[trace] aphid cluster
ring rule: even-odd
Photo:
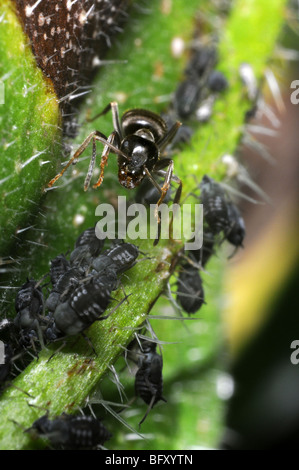
[[[213,106],[218,94],[226,90],[228,86],[228,82],[223,73],[215,69],[217,62],[217,53],[214,45],[202,46],[193,50],[188,64],[184,72],[184,77],[174,94],[170,109],[164,116],[169,126],[178,118],[183,124],[176,134],[173,144],[178,144],[188,141],[193,133],[192,128],[185,124],[192,118],[200,122],[205,122],[209,120],[212,114]]]
[[[245,223],[236,205],[229,199],[227,194],[219,183],[216,182],[210,177],[205,174],[199,186],[200,190],[200,200],[203,205],[204,215],[204,219],[209,229],[214,235],[218,235],[222,232],[225,239],[227,240],[237,248],[243,246],[243,242],[245,235]]]
[[[111,294],[119,285],[119,275],[129,269],[134,265],[139,254],[138,248],[134,245],[125,243],[112,247],[93,259],[89,267],[90,273],[82,268],[78,270],[74,278],[72,273],[70,278],[68,271],[60,278],[59,284],[64,284],[64,278],[67,278],[64,292],[60,294],[59,301],[50,317],[50,324],[46,331],[46,337],[50,340],[54,340],[64,336],[71,336],[82,333],[86,329],[93,323],[97,321],[106,319],[108,316],[103,315],[111,300]]]
[[[95,228],[89,228],[79,236],[72,251],[67,258],[63,253],[52,260],[49,273],[38,283],[33,279],[29,279],[18,289],[15,300],[16,317],[12,320],[2,320],[0,327],[0,337],[5,343],[5,362],[0,367],[0,389],[4,388],[11,377],[15,356],[25,354],[31,351],[37,356],[39,348],[53,341],[84,333],[84,331],[96,321],[101,321],[109,317],[104,314],[112,299],[112,292],[117,289],[120,283],[120,276],[135,264],[139,255],[139,250],[135,245],[117,240],[103,252],[105,241],[96,237]],[[111,437],[110,433],[99,420],[90,416],[70,416],[65,414],[50,420],[47,414],[33,423],[32,427],[26,431],[32,436],[36,435],[46,437],[54,448],[90,449],[100,446]],[[46,281],[46,276],[50,278],[51,289]]]
[[[2,320],[0,331],[0,338],[6,341],[7,347],[7,363],[1,369],[1,377],[8,375],[5,370],[10,370],[13,355],[10,351],[18,352],[31,350],[36,354],[39,347],[58,339],[81,334],[96,321],[101,321],[108,317],[105,312],[110,303],[112,296],[112,292],[118,288],[120,280],[120,275],[132,267],[136,262],[139,252],[137,246],[119,240],[103,252],[104,240],[97,238],[94,228],[86,229],[78,238],[68,260],[63,253],[52,260],[49,274],[51,289],[48,284],[41,286],[41,281],[37,282],[33,279],[28,279],[17,291],[15,302],[16,317],[12,320]]]
[[[204,224],[203,241],[202,248],[188,252],[188,260],[181,265],[177,283],[178,288],[176,298],[178,303],[186,313],[192,314],[198,311],[204,302],[204,291],[200,274],[200,269],[204,268],[212,255],[213,255],[218,244],[226,240],[236,248],[243,247],[243,243],[246,232],[244,220],[237,207],[230,199],[221,185],[208,176],[204,175],[199,185],[200,193],[199,200],[203,207]]]

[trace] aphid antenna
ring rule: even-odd
[[[167,284],[164,294],[171,304],[175,312],[178,313],[180,319],[183,320],[184,320],[185,316],[184,318],[181,307],[179,306],[175,300],[175,298],[173,297],[169,281],[168,280]],[[152,314],[151,317],[152,318],[153,318]]]
[[[154,339],[150,337],[140,334],[139,333],[139,338],[143,339],[147,341],[155,343],[159,345],[177,344],[182,344],[182,342],[170,342],[157,339]]]
[[[145,330],[147,330],[151,335],[154,340],[151,341],[154,342],[159,345],[160,352],[162,353],[158,338],[148,318],[146,318],[145,323]],[[139,336],[141,337],[142,335],[140,334]],[[141,350],[143,350],[142,347]]]
[[[111,371],[113,375],[115,380],[112,380],[112,381],[116,386],[117,387],[121,402],[123,402],[124,398],[127,400],[127,397],[124,391],[124,387],[122,383],[120,381],[119,377],[115,368],[113,365],[109,365],[111,366],[108,366],[109,370]]]
[[[200,290],[199,290],[194,294],[183,293],[179,291],[176,292],[182,297],[191,298],[197,297],[202,300],[205,305],[207,303],[205,302],[203,297],[200,297],[196,294],[198,294],[202,291]]]
[[[243,145],[247,146],[248,147],[254,151],[259,155],[266,161],[271,165],[274,166],[278,163],[276,161],[273,157],[266,146],[260,142],[251,134],[245,130],[242,140]]]
[[[181,316],[177,317],[169,315],[150,315],[151,319],[155,319],[170,320],[177,320],[182,321],[188,320],[202,320],[202,318],[198,317],[183,317]]]
[[[125,361],[126,365],[121,371],[121,372],[127,367],[129,371],[130,374],[133,374],[133,371],[128,361],[128,356],[130,355],[130,351],[125,347],[120,344],[118,344],[119,347],[124,350],[123,356]]]
[[[143,435],[140,433],[122,418],[117,412],[113,410],[109,404],[103,399],[91,399],[91,404],[101,404],[113,417],[131,431],[139,436],[143,439],[145,439]]]
[[[139,335],[136,331],[134,334],[134,335],[139,346],[140,350],[142,350],[142,344],[140,340],[140,333]]]
[[[142,325],[138,327],[126,326],[122,327],[122,330],[134,331],[135,332],[139,330],[143,330],[143,325]],[[146,315],[146,313],[143,314]]]

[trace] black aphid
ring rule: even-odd
[[[46,301],[45,306],[50,312],[54,312],[58,304],[65,301],[79,285],[80,281],[85,277],[85,272],[79,268],[75,267],[69,267],[67,271],[63,274],[62,274],[54,285]]]
[[[107,250],[101,255],[93,261],[92,266],[96,271],[101,272],[104,265],[103,263],[106,257],[111,261],[109,270],[114,270],[116,274],[120,274],[134,266],[136,262],[139,252],[138,247],[130,243],[117,243],[111,248]]]
[[[191,76],[182,81],[176,90],[173,102],[174,109],[177,115],[181,119],[186,119],[190,118],[197,108],[201,98],[202,86],[197,77]]]
[[[208,78],[207,83],[208,88],[213,92],[218,92],[216,93],[222,92],[228,88],[228,82],[226,78],[223,74],[222,72],[214,70],[215,71],[212,71]]]
[[[99,239],[96,235],[95,228],[94,227],[85,230],[78,238],[76,241],[74,250],[70,253],[70,260],[71,264],[80,265],[88,265],[93,258],[99,255],[104,245],[104,239]]]
[[[182,266],[179,275],[177,283],[178,287],[177,292],[176,299],[186,313],[193,314],[199,310],[204,302],[204,290],[202,285],[202,281],[199,270],[191,264],[187,263]]]
[[[243,247],[243,243],[246,233],[245,223],[244,220],[235,204],[231,202],[227,203],[228,211],[229,225],[225,235],[228,242],[232,244],[236,247]]]
[[[203,234],[203,243],[201,248],[197,250],[195,250],[189,251],[188,256],[191,260],[202,267],[205,267],[208,262],[213,254],[215,254],[215,247],[216,243],[214,235],[210,232],[205,230]]]
[[[33,435],[36,433],[41,437],[47,438],[53,447],[72,450],[81,449],[94,449],[98,446],[101,446],[113,436],[111,434],[99,419],[89,416],[73,416],[64,414],[51,420],[47,414],[43,416],[34,422],[31,428],[27,429],[26,431]]]
[[[199,186],[200,190],[200,199],[203,206],[204,221],[208,224],[210,230],[213,234],[217,234],[222,231],[226,231],[229,225],[229,219],[227,203],[226,196],[225,192],[220,185],[211,178],[206,175],[205,174]]]
[[[195,76],[199,79],[206,75],[209,71],[213,69],[216,64],[217,60],[217,53],[215,48],[207,46],[205,47],[201,47],[197,49],[194,49],[192,53],[191,58],[185,70],[186,76],[190,76],[194,77]]]
[[[163,378],[162,373],[163,363],[162,356],[156,352],[156,343],[148,341],[143,341],[142,346],[141,355],[138,362],[138,369],[135,376],[135,391],[136,395],[141,397],[144,402],[149,405],[147,410],[139,425],[143,423],[150,411],[157,402],[161,400],[166,401],[162,394],[163,392]]]
[[[50,272],[50,277],[52,286],[54,287],[57,283],[61,276],[67,272],[70,268],[70,263],[62,253],[55,258],[51,261]]]
[[[15,303],[15,307],[17,314],[14,320],[16,327],[20,329],[35,329],[37,324],[39,323],[40,316],[43,312],[44,300],[42,290],[41,288],[35,280],[31,279],[24,283],[18,291],[16,296]]]

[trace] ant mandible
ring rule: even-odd
[[[179,185],[175,195],[173,203],[179,203],[182,190],[182,181],[173,174],[174,168],[174,161],[168,157],[160,158],[163,152],[173,139],[181,125],[179,121],[175,122],[169,130],[164,120],[157,114],[148,110],[140,109],[132,109],[125,112],[120,119],[117,102],[110,102],[103,111],[94,117],[91,121],[105,114],[111,110],[114,131],[108,137],[96,130],[89,134],[62,170],[48,183],[48,187],[52,187],[55,182],[59,179],[71,164],[75,164],[92,140],[92,155],[84,184],[84,190],[88,190],[94,168],[96,156],[96,141],[100,141],[104,146],[100,163],[100,176],[92,188],[97,188],[102,184],[104,176],[104,168],[108,161],[109,153],[118,154],[118,178],[121,185],[128,189],[135,189],[145,177],[156,187],[160,194],[160,198],[157,203],[156,214],[158,214],[158,208],[163,201],[170,187],[171,180]],[[153,173],[164,178],[164,182],[161,188],[152,175]],[[158,235],[154,243],[158,243],[160,235],[160,220],[158,216]]]

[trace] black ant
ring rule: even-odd
[[[89,167],[84,184],[84,191],[88,189],[94,168],[96,156],[96,140],[104,144],[100,165],[100,176],[92,188],[97,188],[102,184],[104,176],[104,169],[108,161],[109,153],[118,154],[118,176],[120,184],[128,189],[134,189],[146,178],[156,187],[160,194],[160,198],[157,203],[157,209],[163,201],[170,187],[171,180],[179,185],[174,198],[174,203],[179,203],[182,190],[182,181],[173,174],[174,168],[174,161],[167,157],[161,158],[162,153],[173,139],[181,125],[178,120],[168,129],[165,121],[157,114],[148,110],[140,109],[132,109],[125,112],[120,119],[117,102],[110,102],[105,109],[91,120],[92,121],[105,114],[111,110],[114,131],[108,137],[96,130],[89,134],[62,170],[47,184],[50,188],[60,178],[70,165],[76,161],[92,141],[93,150]],[[163,177],[164,181],[161,188],[152,175],[154,173]],[[158,216],[158,223],[160,226],[160,220]]]

